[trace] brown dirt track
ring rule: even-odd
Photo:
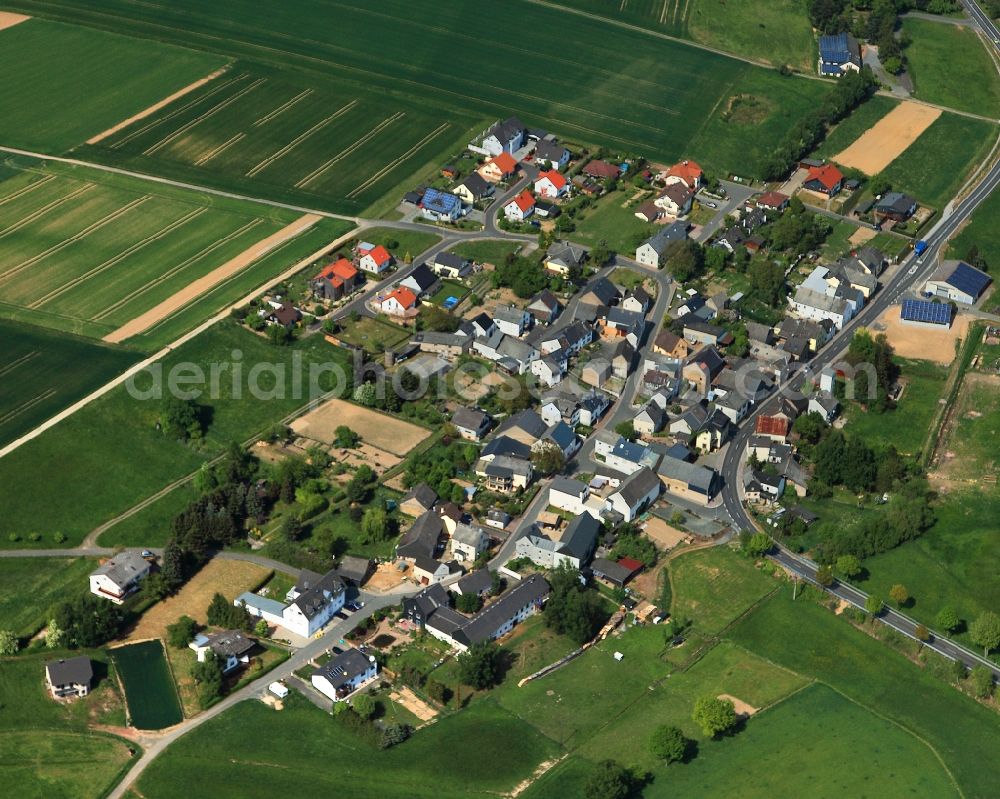
[[[311,412],[293,422],[291,426],[296,434],[331,445],[334,440],[336,426],[345,425],[353,430],[367,443],[398,456],[404,456],[414,447],[430,435],[429,430],[373,410],[368,409],[340,399],[333,399]]]
[[[0,30],[6,29],[31,19],[31,17],[29,16],[12,12],[0,11]]]
[[[942,110],[911,101],[903,101],[849,146],[831,159],[842,166],[858,169],[870,175],[880,172],[917,139],[941,114]]]

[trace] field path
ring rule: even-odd
[[[193,301],[220,283],[226,280],[277,247],[294,238],[315,224],[322,217],[312,214],[305,214],[297,220],[262,240],[184,288],[144,313],[121,326],[104,337],[104,341],[110,343],[120,343],[126,339],[143,332]]]
[[[225,73],[230,65],[226,65],[205,77],[193,82],[125,120],[87,140],[86,144],[90,145],[95,144],[129,126],[153,114],[174,101],[197,89]],[[0,16],[0,27],[2,27],[2,16]]]
[[[31,19],[30,16],[12,12],[0,11],[0,30],[6,29]]]

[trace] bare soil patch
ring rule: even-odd
[[[253,563],[215,558],[203,568],[175,595],[155,605],[143,615],[134,629],[129,634],[126,640],[133,641],[164,637],[168,625],[174,623],[182,615],[187,615],[204,625],[207,621],[206,614],[209,603],[216,592],[222,593],[227,599],[231,599],[248,590],[253,590],[267,578],[271,570]]]
[[[385,592],[397,587],[405,581],[408,572],[397,569],[394,563],[383,563],[378,565],[376,571],[365,584],[365,589],[374,592]]]
[[[105,336],[103,340],[110,343],[117,343],[141,333],[168,317],[216,286],[234,275],[271,251],[310,228],[323,217],[312,214],[305,214],[297,220],[259,242],[197,280],[149,310]]]
[[[349,427],[367,443],[400,457],[404,456],[414,447],[430,435],[430,431],[418,426],[379,412],[356,405],[340,399],[333,399],[290,424],[294,432],[305,437],[331,445],[335,438],[335,429],[342,425]]]
[[[877,235],[877,231],[870,228],[860,227],[849,237],[849,242],[853,245],[860,246],[871,240]]]
[[[885,168],[920,136],[941,114],[941,110],[911,101],[904,101],[840,153],[831,159],[844,166],[858,169],[870,175],[876,174]]]
[[[356,468],[363,464],[368,466],[379,475],[397,466],[403,458],[367,443],[363,442],[353,449],[343,449],[331,447],[329,451],[331,456],[336,462],[343,463],[352,468]]]
[[[31,17],[29,16],[12,12],[0,11],[0,30],[6,29],[31,19]]]
[[[423,722],[429,721],[438,715],[438,710],[424,701],[414,694],[410,688],[406,686],[402,686],[389,694],[390,699],[400,704]]]
[[[900,306],[892,306],[884,312],[874,324],[873,329],[879,332],[884,332],[897,355],[907,358],[928,360],[944,365],[950,365],[956,356],[956,342],[964,337],[973,319],[970,315],[958,314],[950,328],[934,329],[922,326],[905,324],[900,319]]]
[[[737,714],[741,716],[753,716],[759,709],[742,700],[728,694],[721,694],[716,698],[731,701]]]
[[[691,535],[670,525],[662,519],[652,517],[645,523],[644,532],[657,546],[665,550],[670,550],[682,543],[689,543],[692,539]]]
[[[195,81],[136,114],[122,121],[108,129],[87,140],[86,144],[95,144],[138,121],[150,116],[171,103],[223,74],[229,67],[223,67],[203,78]],[[0,29],[2,29],[2,12],[0,12]]]

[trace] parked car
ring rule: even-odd
[[[365,602],[358,600],[351,602],[346,604],[346,608],[352,611],[357,611],[361,610],[364,606]]]

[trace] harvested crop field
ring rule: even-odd
[[[382,413],[359,406],[341,399],[333,399],[311,412],[292,422],[291,427],[296,434],[331,445],[335,439],[335,431],[338,426],[348,426],[366,442],[398,456],[403,456],[431,434],[429,430]]]
[[[175,595],[157,604],[145,613],[128,636],[128,640],[142,640],[164,636],[168,625],[174,623],[182,615],[188,615],[201,624],[207,623],[206,612],[213,595],[218,592],[230,600],[248,590],[254,590],[270,576],[271,570],[249,562],[213,558]]]
[[[929,360],[942,365],[950,365],[956,356],[956,342],[964,337],[974,318],[965,314],[958,314],[950,328],[935,329],[923,326],[905,324],[900,319],[900,306],[892,306],[884,312],[872,326],[873,330],[885,333],[897,356],[908,358]]]
[[[870,175],[880,172],[886,167],[914,142],[941,114],[942,110],[911,101],[901,103],[845,149],[831,158],[844,167],[855,168]]]

